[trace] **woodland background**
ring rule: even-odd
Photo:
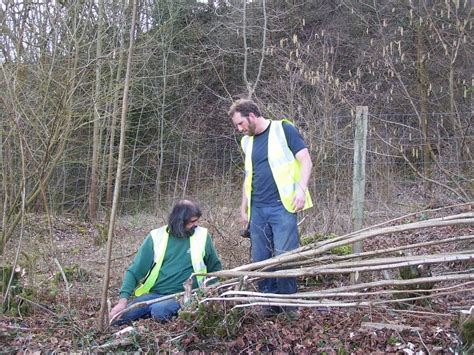
[[[201,1],[144,0],[134,1],[82,0],[34,1],[4,0],[0,7],[0,100],[1,246],[5,263],[13,262],[16,250],[28,247],[27,226],[37,223],[36,216],[48,216],[44,240],[54,252],[53,217],[90,222],[102,247],[114,224],[108,218],[118,212],[119,219],[144,214],[161,221],[176,198],[191,197],[202,203],[205,218],[217,237],[235,238],[243,170],[239,139],[226,113],[234,98],[251,97],[259,104],[266,118],[288,118],[296,124],[308,145],[314,166],[310,187],[317,206],[301,216],[301,235],[348,233],[351,229],[351,208],[355,107],[368,105],[369,121],[366,164],[367,178],[365,212],[367,226],[414,211],[473,201],[474,191],[472,2],[468,1],[391,0],[373,1],[351,0],[328,1],[272,0],[239,1],[229,0]],[[226,268],[240,265],[243,259],[223,242],[220,251]],[[69,262],[66,255],[54,254],[64,266]]]

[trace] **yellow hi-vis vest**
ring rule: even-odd
[[[301,163],[296,159],[288,146],[283,126],[283,121],[292,124],[290,120],[284,120],[280,121],[272,121],[270,125],[268,139],[268,161],[283,205],[290,213],[296,212],[292,206],[292,202],[297,190],[301,172]],[[252,160],[253,136],[244,136],[241,141],[241,145],[245,155],[245,171],[244,190],[248,203],[248,218],[250,218],[251,204],[252,180],[253,171]],[[306,191],[306,195],[305,204],[303,210],[313,206],[309,191]]]
[[[158,278],[159,272],[164,258],[169,235],[166,226],[150,231],[153,240],[154,256],[154,266],[147,275],[144,282],[135,291],[135,296],[139,296],[148,293],[155,284]],[[204,262],[205,250],[206,243],[208,232],[207,228],[197,227],[196,228],[193,234],[190,238],[190,251],[193,268],[195,273],[207,273],[207,268]],[[196,276],[197,281],[199,286],[205,278],[205,276]]]

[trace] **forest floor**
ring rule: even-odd
[[[83,352],[150,351],[236,353],[274,352],[291,353],[358,354],[375,353],[426,354],[463,353],[463,345],[458,322],[459,311],[469,309],[474,303],[472,282],[465,283],[463,292],[450,293],[420,302],[405,304],[394,303],[375,308],[299,308],[296,318],[282,314],[269,318],[262,317],[260,310],[255,307],[233,309],[227,304],[209,303],[197,309],[195,313],[166,323],[144,320],[133,323],[133,331],[121,336],[114,335],[126,326],[99,331],[96,324],[103,284],[105,252],[104,229],[100,226],[66,217],[53,217],[49,230],[47,217],[40,215],[28,215],[18,255],[17,284],[9,292],[14,296],[11,309],[0,317],[0,353],[57,352]],[[117,301],[117,296],[123,274],[148,231],[164,222],[158,218],[143,215],[123,218],[118,223],[114,243],[109,294],[112,304]],[[411,233],[400,233],[369,241],[364,244],[364,250],[370,250],[410,242],[442,239],[450,235],[468,235],[474,233],[474,226],[450,226]],[[248,262],[248,244],[238,238],[214,231],[214,241],[226,268]],[[300,292],[339,286],[348,283],[347,276],[299,278]],[[434,268],[433,274],[473,269],[472,261]],[[422,253],[472,249],[472,243],[463,245],[447,244],[416,252]],[[11,265],[18,250],[19,235],[9,244],[4,257],[5,263]],[[381,275],[364,275],[372,279]],[[450,287],[448,282],[438,287]],[[211,230],[217,226],[207,225]]]

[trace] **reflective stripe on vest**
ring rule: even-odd
[[[153,230],[150,232],[153,241],[154,255],[154,266],[148,274],[143,284],[138,287],[135,291],[135,296],[140,296],[149,292],[156,282],[163,262],[166,250],[169,234],[167,231],[167,225],[158,229]],[[205,250],[206,243],[208,232],[207,228],[197,227],[190,238],[190,249],[191,257],[194,273],[207,273],[207,268],[204,262]],[[201,284],[205,276],[196,276],[199,285]]]
[[[295,158],[288,145],[283,127],[283,122],[292,123],[286,119],[282,121],[272,121],[270,125],[270,129],[268,137],[268,160],[283,206],[290,212],[296,212],[292,206],[292,202],[297,190],[301,172],[301,163]],[[244,136],[241,141],[241,145],[245,155],[245,171],[244,190],[248,203],[248,216],[250,219],[253,165],[252,167],[252,160],[253,136]],[[313,206],[309,192],[307,189],[305,203],[303,210]]]

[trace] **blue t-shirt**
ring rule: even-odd
[[[252,183],[252,190],[251,205],[256,207],[275,206],[281,204],[279,193],[268,162],[268,139],[271,122],[270,120],[270,124],[264,132],[254,136],[252,152],[252,164],[253,168]],[[303,139],[297,129],[291,124],[283,122],[283,127],[288,146],[294,155],[306,147]]]

